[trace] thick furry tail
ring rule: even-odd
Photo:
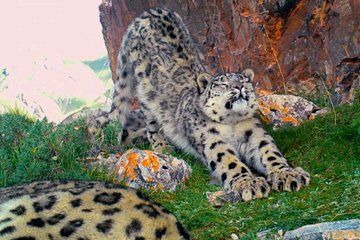
[[[129,116],[131,109],[132,96],[135,92],[131,85],[133,85],[131,81],[132,77],[129,70],[125,64],[119,63],[117,70],[117,80],[115,83],[113,96],[111,108],[109,114],[109,119],[119,120],[123,128],[126,125],[128,116]],[[122,61],[119,58],[118,61]],[[120,56],[121,52],[119,55]]]
[[[135,84],[136,80],[133,73],[133,68],[129,58],[130,54],[129,46],[125,45],[129,42],[133,42],[129,38],[127,33],[125,33],[123,39],[119,53],[117,61],[117,68],[116,73],[117,75],[114,87],[114,92],[113,94],[111,107],[109,112],[105,112],[97,117],[93,125],[95,125],[90,133],[95,134],[97,130],[106,125],[112,120],[115,120],[120,122],[122,129],[124,129],[127,123],[127,119],[128,119],[131,112],[131,105],[133,97],[135,93]],[[119,135],[119,142],[121,139],[122,132]]]
[[[135,39],[131,39],[132,33],[131,35],[127,31],[124,35],[118,57],[117,62],[117,77],[115,83],[113,96],[112,103],[110,111],[108,115],[109,120],[119,120],[123,130],[126,126],[131,112],[131,105],[132,101],[135,96],[136,92],[136,85],[137,81],[134,75],[134,71],[133,62],[131,61],[129,44],[131,45],[136,44]],[[122,134],[121,132],[119,135],[119,140],[121,143]]]

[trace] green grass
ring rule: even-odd
[[[296,166],[301,166],[310,173],[312,178],[309,186],[299,192],[293,193],[280,193],[272,192],[268,198],[245,203],[227,204],[220,208],[213,208],[206,200],[205,192],[219,190],[219,187],[208,184],[209,174],[205,167],[192,157],[182,153],[173,154],[184,159],[193,167],[193,173],[190,180],[174,193],[147,192],[153,199],[161,203],[171,210],[190,231],[193,239],[230,239],[230,234],[235,233],[245,239],[254,239],[259,230],[280,228],[286,230],[293,229],[306,224],[355,218],[360,218],[360,102],[350,106],[346,106],[336,109],[336,126],[332,113],[296,128],[289,128],[274,132],[270,130],[271,134],[286,157]],[[0,116],[0,187],[37,180],[63,178],[74,179],[95,179],[112,181],[112,177],[103,172],[86,170],[82,160],[91,146],[82,119],[69,125],[60,125],[56,127],[44,121],[35,121],[18,113],[9,113]],[[104,132],[106,133],[105,143],[109,149],[116,144],[115,140],[118,128],[114,125],[110,125]]]
[[[70,98],[56,98],[54,99],[58,105],[62,113],[65,115],[69,113],[78,109],[82,109],[80,108],[84,106],[88,103],[85,100],[74,97]]]

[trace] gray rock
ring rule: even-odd
[[[284,236],[284,240],[312,240],[333,239],[331,240],[340,239],[360,239],[360,219],[353,219],[351,220],[340,221],[332,222],[328,222],[304,226],[294,230],[286,232]]]
[[[126,153],[111,154],[107,157],[103,157],[102,155],[97,156],[90,165],[91,168],[101,168],[107,170],[110,174],[114,174],[115,178],[123,181],[126,186],[137,189],[142,188],[150,190],[156,190],[175,191],[177,186],[183,183],[189,179],[192,171],[191,167],[183,160],[175,157],[148,150],[142,150],[134,148],[124,152]]]
[[[306,120],[313,120],[316,116],[321,115],[327,113],[329,109],[324,108],[322,109],[313,103],[301,97],[292,95],[288,95],[268,94],[269,95],[264,95],[259,98],[259,109],[262,115],[262,119],[266,122],[271,123],[274,127],[276,129],[280,127],[291,125],[292,126],[297,126]]]

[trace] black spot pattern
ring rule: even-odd
[[[253,132],[252,130],[249,130],[245,132],[245,142],[248,142]]]
[[[0,224],[3,223],[4,223],[8,222],[12,220],[12,218],[8,218],[10,217],[0,220]]]
[[[147,196],[142,192],[138,190],[137,189],[136,194],[140,199],[147,201],[150,201],[149,197]]]
[[[164,236],[166,234],[167,228],[165,227],[163,228],[156,229],[155,234],[156,239],[161,239],[163,235]]]
[[[124,70],[122,73],[122,77],[125,78],[127,77],[127,72]]]
[[[214,128],[211,128],[207,131],[210,133],[217,135],[219,134],[219,131]]]
[[[184,237],[184,239],[188,240],[190,239],[190,235],[189,234],[180,223],[181,222],[176,222],[176,225],[180,235]]]
[[[176,35],[172,32],[168,35],[173,39],[177,38],[176,37]]]
[[[82,226],[84,222],[83,219],[76,219],[67,223],[60,231],[60,235],[64,237],[68,237],[74,233],[77,229],[78,228]]]
[[[229,170],[233,169],[238,165],[234,162],[230,163],[228,166]]]
[[[136,205],[135,204],[135,208],[139,210],[141,210],[150,217],[155,218],[159,216],[160,214],[155,208],[153,205],[147,204],[142,204],[144,203]]]
[[[145,70],[145,73],[148,78],[150,76],[151,68],[151,64],[148,64]]]
[[[222,157],[226,154],[222,152],[221,152],[217,154],[217,162],[221,162],[222,161]]]
[[[236,173],[233,177],[233,179],[238,177],[239,175],[240,177],[240,173]]]
[[[235,155],[235,152],[231,149],[226,150],[230,153],[230,154]]]
[[[162,212],[167,214],[171,214],[172,213],[168,210],[164,208],[162,208]]]
[[[227,178],[227,174],[225,173],[224,172],[221,176],[222,181],[224,182]]]
[[[14,226],[10,226],[6,227],[0,231],[0,236],[4,236],[2,235],[13,233],[16,229],[16,227]]]
[[[127,59],[128,58],[124,55],[121,56],[122,62],[124,64],[125,64]]]
[[[32,227],[36,227],[41,228],[45,226],[45,222],[40,218],[35,218],[31,219],[31,220],[27,222],[27,226],[28,225]]]
[[[112,228],[113,220],[109,219],[106,220],[96,225],[96,227],[97,231],[105,234],[109,232]]]
[[[26,210],[26,208],[24,206],[20,205],[14,209],[10,210],[10,212],[18,216],[20,216],[24,214],[25,214]]]
[[[36,240],[36,238],[31,236],[22,236],[24,237],[13,238],[13,240]]]
[[[242,167],[241,169],[241,173],[247,173],[248,172],[245,167]]]
[[[263,140],[262,140],[259,145],[259,149],[269,144],[267,141]]]
[[[87,212],[88,213],[94,211],[91,209],[84,209],[80,210],[83,212]]]
[[[131,223],[127,226],[125,232],[126,230],[126,234],[129,238],[132,234],[140,232],[142,228],[142,226],[139,220],[135,219],[133,219]]]
[[[213,161],[211,161],[210,164],[211,169],[213,172],[216,168],[216,163]]]
[[[37,213],[42,211],[46,209],[46,210],[50,210],[56,202],[56,196],[52,196],[54,195],[48,197],[47,202],[43,203],[39,202],[34,202],[33,205],[34,211]]]
[[[280,153],[276,151],[272,152],[279,157],[282,157],[281,153]]]
[[[58,213],[60,214],[56,214],[48,219],[47,222],[50,225],[54,225],[58,223],[67,216],[64,215],[66,214]]]
[[[122,131],[121,140],[122,142],[126,140],[129,135],[129,133],[127,129],[125,129]]]
[[[212,150],[216,147],[217,143],[218,142],[215,142],[211,144],[210,149]]]
[[[115,215],[113,214],[117,213],[121,212],[121,209],[117,208],[109,208],[111,209],[107,209],[103,210],[103,215],[110,216]]]
[[[99,203],[106,205],[112,205],[118,203],[118,202],[122,197],[121,193],[117,192],[114,192],[111,194],[104,192],[100,194],[95,195],[94,202]]]
[[[177,50],[178,53],[181,53],[183,51],[183,47],[180,45],[178,45]]]
[[[277,160],[276,159],[276,157],[272,156],[271,156],[266,159],[269,161]]]
[[[71,205],[75,208],[79,207],[80,205],[81,207],[82,200],[79,198],[71,201]]]
[[[69,189],[68,192],[75,196],[78,195],[82,194],[88,189],[84,187],[76,187],[78,188]]]

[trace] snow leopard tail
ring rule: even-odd
[[[132,108],[131,109],[132,101],[136,94],[136,85],[137,81],[134,74],[134,63],[133,63],[130,55],[131,47],[130,45],[135,45],[137,40],[132,38],[133,34],[129,33],[130,28],[124,34],[117,60],[117,67],[116,71],[117,77],[115,83],[114,90],[111,108],[108,117],[111,120],[116,120],[120,122],[121,126],[124,131],[119,134],[119,140],[120,142],[124,141],[128,134],[125,130],[125,128],[129,120]]]

